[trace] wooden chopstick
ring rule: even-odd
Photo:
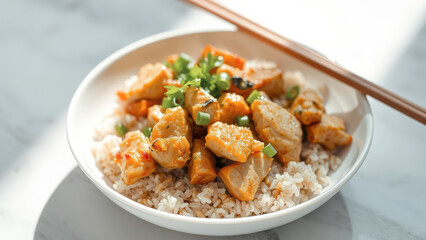
[[[420,122],[424,125],[426,124],[426,110],[423,108],[385,89],[347,70],[313,51],[277,34],[254,22],[230,10],[219,4],[209,0],[184,0],[207,11],[235,25],[241,30],[259,39],[302,61],[323,72],[333,77],[358,90],[362,93],[370,96],[395,109]]]

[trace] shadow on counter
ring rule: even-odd
[[[120,208],[102,194],[90,181],[81,170],[77,167],[65,178],[52,195],[41,213],[34,235],[34,240],[51,239],[122,239],[124,235],[126,239],[245,239],[311,239],[327,237],[327,239],[352,239],[352,229],[350,217],[342,195],[339,193],[318,209],[297,221],[269,230],[252,234],[228,237],[212,237],[186,234],[162,228],[140,219]]]

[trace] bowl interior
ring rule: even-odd
[[[215,31],[178,34],[165,34],[156,36],[136,42],[118,51],[99,64],[86,78],[77,91],[71,103],[68,115],[67,129],[69,142],[74,155],[81,168],[98,187],[112,197],[131,205],[137,211],[156,211],[143,206],[138,206],[111,189],[111,184],[103,178],[103,174],[99,171],[91,154],[90,148],[94,126],[99,123],[105,114],[109,112],[116,100],[115,91],[124,87],[124,80],[137,73],[142,64],[148,63],[161,62],[168,54],[184,52],[197,58],[207,43],[218,47],[227,49],[249,59],[257,58],[276,62],[283,71],[290,70],[300,70],[308,81],[316,83],[325,83],[330,94],[326,106],[326,111],[331,114],[336,114],[345,120],[348,132],[353,136],[353,143],[336,153],[342,160],[342,164],[337,171],[331,174],[331,182],[320,195],[308,201],[312,201],[324,194],[335,194],[356,171],[360,166],[368,150],[372,135],[372,118],[369,106],[365,97],[353,89],[272,47],[241,32],[227,31]],[[214,221],[226,221],[223,219],[218,219]],[[243,221],[240,219],[233,219],[233,221]],[[167,213],[160,214],[173,215]],[[183,218],[188,217],[176,216]]]

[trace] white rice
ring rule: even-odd
[[[149,207],[157,209],[161,211],[188,216],[214,218],[228,218],[243,217],[264,214],[288,208],[304,202],[317,195],[329,184],[330,180],[328,173],[338,168],[342,161],[318,144],[304,143],[301,155],[302,162],[291,162],[285,167],[279,160],[275,160],[268,175],[260,185],[252,201],[242,202],[228,194],[224,184],[219,177],[213,182],[201,185],[190,185],[186,168],[170,170],[157,165],[157,171],[129,186],[122,181],[120,175],[120,168],[114,162],[114,155],[118,151],[122,138],[115,135],[116,131],[114,127],[117,123],[121,122],[126,125],[129,130],[141,129],[147,126],[147,121],[143,118],[137,118],[124,112],[124,106],[117,104],[113,111],[94,130],[94,141],[92,147],[92,153],[101,171],[113,184],[115,190],[131,199]]]
[[[147,126],[147,119],[142,117],[138,118],[132,115],[126,113],[124,107],[118,101],[114,109],[111,113],[110,113],[94,128],[94,132],[93,136],[94,140],[99,141],[103,139],[109,135],[115,135],[116,133],[115,127],[118,123],[122,123],[130,130],[142,129]]]

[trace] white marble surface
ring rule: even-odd
[[[210,239],[214,238],[178,233],[155,226],[134,217],[113,204],[99,192],[76,166],[66,142],[65,129],[65,111],[72,95],[81,80],[93,66],[112,52],[126,44],[158,32],[183,27],[205,28],[230,26],[222,21],[175,1],[132,1],[32,0],[0,1],[0,152],[0,239]],[[268,1],[262,7],[255,1],[235,1],[226,3],[246,15],[289,37],[309,45],[334,57],[343,65],[425,107],[426,101],[426,1],[421,1],[344,1],[331,0],[321,1],[304,0],[293,3]],[[360,170],[342,191],[316,211],[292,223],[264,232],[243,236],[227,237],[231,239],[426,239],[426,190],[426,159],[423,152],[426,146],[426,127],[371,99],[375,123],[375,134],[369,155]]]

